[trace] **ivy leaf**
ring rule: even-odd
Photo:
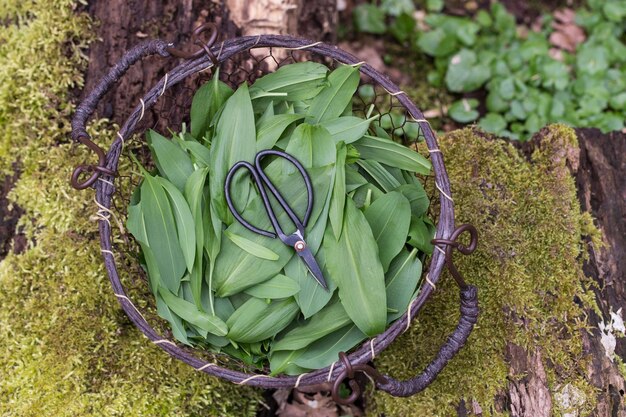
[[[362,4],[354,8],[353,14],[355,23],[357,28],[360,32],[364,32],[376,34],[384,34],[386,30],[385,18],[385,14],[383,10],[376,6],[371,4]]]
[[[384,12],[392,16],[398,16],[403,13],[408,14],[412,13],[415,9],[415,6],[412,0],[382,0],[380,7]]]
[[[417,42],[418,47],[427,54],[434,57],[444,57],[449,55],[457,49],[458,42],[457,41],[457,37],[452,33],[447,32],[440,28],[437,28],[428,32],[421,34]]]
[[[489,113],[478,122],[479,126],[487,132],[498,134],[506,128],[507,124],[506,120],[499,114],[495,113]]]
[[[463,49],[450,58],[448,69],[445,78],[446,84],[451,92],[469,92],[480,88],[491,76],[491,71],[488,66],[478,62],[477,57],[475,52],[467,49]]]
[[[478,105],[478,100],[474,99],[463,99],[457,101],[452,104],[448,110],[448,115],[454,120],[461,123],[467,123],[471,122],[475,120],[480,116],[476,108]]]

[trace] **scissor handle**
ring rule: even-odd
[[[255,164],[257,171],[265,184],[294,223],[302,233],[307,225],[312,211],[313,203],[313,189],[311,179],[303,166],[296,158],[289,154],[281,151],[273,150],[270,149],[261,151],[256,155]],[[268,155],[273,155],[284,158],[293,164],[299,171],[304,181],[307,192],[307,207],[304,216],[301,222],[289,205],[284,199],[278,190],[267,176],[262,168],[261,163],[262,159]]]
[[[226,201],[230,211],[237,220],[246,228],[258,234],[272,238],[276,238],[278,234],[265,230],[261,229],[251,224],[245,220],[237,210],[233,204],[230,192],[230,186],[235,174],[239,169],[244,168],[248,170],[254,181],[257,185],[262,198],[265,209],[271,222],[275,229],[278,222],[274,222],[274,218],[263,184],[262,180],[259,176],[255,167],[251,164],[245,161],[239,161],[232,166],[227,175],[224,187]]]
[[[303,166],[292,156],[283,152],[270,150],[266,150],[258,153],[255,159],[255,166],[245,161],[239,161],[232,166],[227,175],[225,183],[225,195],[228,206],[233,215],[243,226],[252,231],[267,237],[274,238],[279,237],[283,242],[287,243],[288,236],[284,233],[270,203],[265,187],[269,190],[292,221],[302,236],[312,210],[313,198],[313,194],[311,181]],[[261,164],[263,158],[268,155],[274,155],[285,158],[295,166],[302,175],[304,180],[307,191],[307,208],[302,221],[301,221],[263,170]],[[259,190],[265,210],[276,233],[261,229],[247,222],[236,209],[232,201],[230,190],[232,180],[237,171],[242,168],[247,169],[250,173]]]

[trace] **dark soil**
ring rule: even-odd
[[[0,192],[0,261],[6,257],[12,248],[17,253],[23,252],[27,243],[25,237],[20,231],[16,230],[18,221],[23,214],[23,210],[18,206],[9,202],[7,196],[13,187],[19,176],[19,171],[14,163],[14,171],[13,175],[6,175],[2,182]]]

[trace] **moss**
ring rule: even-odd
[[[4,1],[0,16],[4,24],[0,29],[0,170],[6,171],[18,160],[22,173],[9,197],[26,211],[19,224],[25,229],[30,245],[22,254],[10,254],[0,265],[0,415],[31,416],[169,415],[176,416],[212,415],[229,416],[254,415],[261,392],[211,378],[172,358],[145,338],[128,320],[112,293],[100,256],[96,224],[89,217],[95,213],[92,191],[77,192],[69,187],[69,176],[74,166],[92,157],[85,149],[68,144],[69,118],[72,108],[69,90],[81,86],[85,60],[81,50],[91,38],[89,18],[75,12],[76,2],[67,0],[26,1]],[[105,122],[97,121],[91,126],[96,142],[103,143],[113,137]],[[139,282],[132,295],[140,294]]]
[[[530,351],[538,350],[546,366],[550,388],[554,392],[569,383],[585,395],[585,403],[580,408],[581,416],[593,407],[595,396],[592,386],[584,379],[586,358],[583,353],[580,332],[584,330],[583,308],[594,308],[593,294],[586,288],[590,284],[582,273],[583,234],[597,235],[588,215],[580,213],[574,182],[567,166],[577,147],[574,131],[560,124],[542,130],[538,148],[527,161],[511,145],[499,140],[485,139],[480,132],[471,129],[459,130],[440,139],[452,185],[458,224],[469,222],[479,229],[479,249],[470,256],[455,255],[455,262],[468,281],[478,286],[481,311],[479,321],[466,346],[426,391],[408,399],[397,399],[379,391],[369,399],[371,413],[398,416],[421,415],[443,416],[456,414],[454,409],[460,398],[479,402],[485,416],[507,414],[495,406],[495,398],[505,390],[510,377],[504,348],[510,341]],[[411,329],[377,359],[378,367],[399,379],[413,377],[433,357],[458,319],[458,290],[449,276],[445,275],[443,281]]]

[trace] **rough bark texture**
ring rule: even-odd
[[[602,232],[606,246],[602,248],[592,248],[589,261],[585,265],[585,274],[595,280],[598,285],[595,291],[598,306],[602,313],[602,318],[592,311],[589,312],[589,323],[595,326],[593,333],[584,335],[585,346],[592,359],[589,370],[590,379],[599,390],[596,416],[626,417],[626,406],[624,402],[625,382],[616,365],[605,354],[605,349],[600,343],[600,332],[597,326],[600,321],[609,322],[610,311],[626,310],[626,174],[626,134],[622,133],[601,134],[597,129],[579,129],[578,133],[580,152],[580,166],[576,174],[577,186],[581,203],[583,209],[592,212],[598,226]],[[626,339],[617,337],[616,353],[622,360],[626,360]]]
[[[106,71],[117,62],[124,52],[145,38],[159,38],[173,42],[184,49],[194,27],[207,22],[216,22],[220,32],[219,40],[247,34],[268,33],[287,33],[313,39],[333,42],[336,19],[335,0],[306,1],[302,0],[279,1],[275,0],[217,1],[186,0],[182,1],[166,0],[158,2],[143,0],[129,2],[121,0],[105,1],[91,1],[88,6],[89,14],[98,22],[97,35],[99,40],[91,45],[89,52],[89,65],[86,76],[86,84],[83,92],[90,91]],[[120,124],[139,101],[140,97],[175,64],[175,60],[156,57],[150,57],[132,67],[113,90],[105,96],[97,110],[98,116],[108,118]],[[163,117],[157,106],[144,120],[148,127],[159,117]],[[173,96],[188,86],[183,85],[173,88]]]
[[[626,175],[626,134],[617,132],[603,135],[598,129],[576,129],[580,148],[573,152],[565,150],[562,156],[568,159],[571,174],[575,177],[582,210],[590,212],[595,220],[596,226],[600,229],[605,247],[599,248],[589,245],[589,259],[584,266],[586,276],[593,278],[597,285],[594,290],[602,318],[593,310],[587,311],[587,323],[592,328],[590,333],[582,333],[584,350],[590,359],[587,378],[598,390],[596,410],[593,415],[599,417],[626,417],[626,405],[624,401],[626,386],[624,375],[620,373],[617,362],[609,359],[601,342],[600,322],[610,323],[610,313],[623,308],[622,318],[626,308]],[[509,344],[507,354],[511,369],[508,394],[502,400],[502,407],[516,417],[550,416],[553,410],[549,391],[542,362],[532,354],[519,347]],[[626,362],[626,339],[618,337],[615,353]],[[525,153],[530,154],[535,144],[531,141],[521,146]],[[566,414],[570,417],[575,417],[579,414]]]

